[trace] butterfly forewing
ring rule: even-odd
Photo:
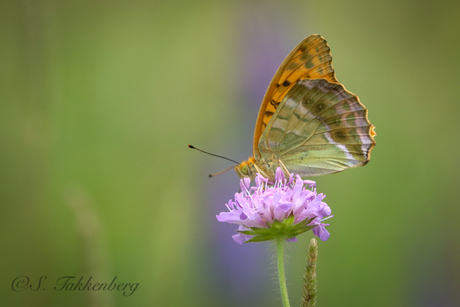
[[[259,158],[258,146],[259,140],[265,128],[276,111],[278,106],[286,95],[299,80],[308,79],[325,79],[331,82],[337,82],[332,64],[332,58],[330,53],[330,49],[325,39],[319,35],[310,35],[297,45],[286,58],[278,69],[268,88],[263,100],[259,112],[254,135],[253,152],[255,157]]]
[[[282,161],[289,171],[305,176],[321,175],[340,171],[344,169],[365,164],[370,159],[370,152],[375,144],[373,128],[367,118],[367,110],[359,101],[358,97],[346,90],[341,84],[333,83],[323,79],[303,80],[297,82],[284,97],[262,135],[258,145],[262,158],[267,161],[273,159]]]

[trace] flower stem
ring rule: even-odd
[[[280,289],[281,294],[284,307],[290,307],[290,305],[288,297],[287,287],[286,282],[284,264],[284,239],[280,238],[276,240],[277,248],[277,257],[278,273]]]

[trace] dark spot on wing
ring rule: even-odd
[[[306,98],[302,99],[302,105],[307,109],[309,109],[310,105],[314,102],[310,99],[304,99]]]
[[[336,137],[342,139],[346,139],[346,136],[344,132],[340,130],[338,130],[335,135]]]
[[[276,102],[275,100],[271,99],[270,98],[270,103],[276,110],[278,106],[279,106],[280,102]]]
[[[306,51],[302,53],[300,57],[300,60],[303,61],[308,60],[306,59],[310,58],[310,53],[309,55],[308,51]]]
[[[311,60],[309,60],[305,62],[305,67],[308,69],[312,69],[310,68],[314,67],[314,65]]]
[[[346,133],[342,130],[336,130],[338,131],[334,131],[332,136],[335,141],[339,141],[339,142],[344,140],[347,139]]]
[[[322,109],[323,111],[325,107],[324,103],[319,103],[314,106],[316,107],[314,107],[316,112],[318,113],[322,111]]]

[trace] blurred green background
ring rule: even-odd
[[[318,283],[319,291],[318,306],[460,306],[460,295],[459,116],[458,90],[460,63],[460,2],[456,1],[257,1],[6,1],[0,1],[0,209],[0,304],[9,306],[281,306],[271,244],[265,243],[238,245],[231,239],[235,226],[218,223],[215,217],[238,189],[238,177],[233,171],[209,180],[206,175],[232,165],[227,162],[186,149],[189,144],[242,161],[251,155],[254,123],[262,96],[277,67],[297,43],[312,33],[322,34],[330,44],[338,79],[368,107],[370,121],[376,126],[377,143],[368,166],[316,179],[335,217],[330,221],[331,240],[319,243]],[[53,291],[55,281],[61,276],[93,277],[93,282],[109,282],[117,275],[117,282],[142,284],[129,298],[118,291]],[[287,278],[293,307],[300,301],[301,278],[311,231],[288,246]],[[45,290],[16,292],[10,287],[15,277],[27,275],[35,287],[43,274]]]

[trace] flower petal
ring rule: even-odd
[[[313,233],[323,241],[327,241],[330,236],[330,234],[325,228],[322,224],[319,224],[319,225],[313,228]]]
[[[230,200],[226,205],[228,212],[222,212],[216,216],[218,221],[230,223],[239,225],[238,231],[244,231],[233,236],[234,240],[240,244],[244,242],[258,242],[280,238],[290,241],[296,241],[296,236],[313,228],[314,234],[324,241],[328,239],[330,235],[325,228],[328,224],[323,223],[325,216],[331,217],[331,208],[323,201],[325,195],[317,194],[315,181],[303,180],[298,174],[290,174],[288,181],[282,168],[277,168],[274,183],[257,173],[255,177],[256,186],[251,187],[249,178],[240,179],[240,192],[235,193],[234,200]]]
[[[246,235],[244,234],[239,233],[237,234],[232,236],[232,237],[236,243],[241,244],[245,242],[246,241],[250,240],[253,236]]]
[[[251,181],[249,177],[246,177],[240,180],[240,187],[241,191],[245,192],[246,191],[250,188],[250,183]]]

